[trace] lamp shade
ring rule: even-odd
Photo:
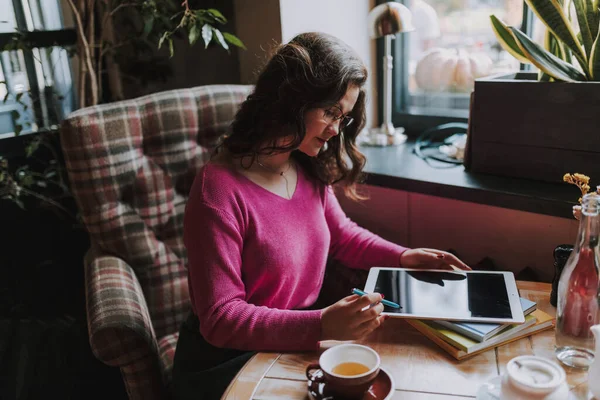
[[[388,35],[393,35],[397,33],[411,31],[415,29],[412,22],[412,15],[409,9],[405,6],[399,3],[391,1],[386,3],[381,4],[375,7],[369,12],[368,20],[369,29],[371,38],[377,38]]]

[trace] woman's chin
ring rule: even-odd
[[[305,154],[310,157],[316,157],[319,153],[321,150],[321,146],[311,146],[307,148],[306,147],[302,147],[298,148],[299,151]]]

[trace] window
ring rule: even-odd
[[[76,44],[76,36],[73,28],[67,30],[59,0],[0,0],[1,13],[0,20],[0,80],[5,83],[0,85],[0,138],[13,136],[17,131],[33,132],[43,129],[55,129],[62,117],[71,111],[73,106],[72,81],[68,52],[65,47]]]
[[[514,72],[522,68],[516,60],[500,47],[492,30],[489,16],[494,14],[510,25],[519,26],[527,32],[530,18],[522,0],[405,0],[401,1],[411,10],[416,31],[398,35],[394,48],[393,109],[393,121],[396,126],[403,126],[410,132],[416,133],[437,124],[450,121],[467,121],[469,108],[471,87],[461,84],[454,79],[454,74],[450,72],[447,77],[435,82],[434,76],[439,78],[439,71],[452,71],[458,57],[473,57],[483,66],[487,65],[488,75]],[[443,54],[432,58],[430,54],[434,48],[444,48]],[[442,61],[447,61],[442,68]]]

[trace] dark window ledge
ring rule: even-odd
[[[367,174],[366,184],[393,189],[430,195],[517,210],[573,219],[572,208],[579,196],[578,188],[565,183],[551,183],[466,172],[462,165],[451,168],[434,168],[413,153],[414,141],[410,139],[406,144],[394,147],[360,147],[361,152],[368,158],[365,170]],[[436,163],[435,165],[447,166],[450,164]]]

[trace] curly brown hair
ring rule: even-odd
[[[280,45],[259,76],[254,90],[243,103],[233,122],[231,135],[225,138],[222,145],[234,157],[251,157],[251,163],[259,156],[291,151],[294,159],[309,175],[325,184],[340,183],[346,195],[354,200],[362,198],[356,193],[356,184],[361,181],[365,159],[356,146],[356,137],[365,125],[366,114],[364,85],[367,79],[367,68],[352,48],[334,36],[316,32],[298,34],[289,43]],[[328,108],[338,103],[352,84],[360,89],[356,104],[349,114],[355,121],[338,135],[329,140],[327,147],[315,157],[311,157],[297,150],[306,133],[304,117],[306,111],[316,108]],[[292,140],[285,145],[278,144],[282,138],[292,136]]]

